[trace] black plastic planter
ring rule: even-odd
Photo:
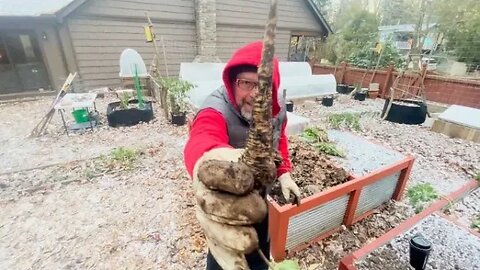
[[[136,108],[132,108],[124,109],[120,108],[120,102],[109,103],[107,107],[107,118],[109,126],[115,127],[120,126],[130,126],[135,125],[141,122],[148,122],[154,118],[153,106],[151,101],[144,101],[145,107],[142,109]],[[129,104],[139,104],[137,99],[129,100]]]
[[[359,101],[363,101],[367,98],[366,97],[367,94],[363,92],[357,92],[356,94],[355,92],[354,99]]]
[[[294,105],[293,101],[288,101],[286,104],[286,110],[289,112],[293,112],[294,106]]]
[[[421,124],[425,121],[427,113],[427,108],[426,104],[420,101],[408,100],[394,100],[386,118],[386,120],[397,123],[406,124]],[[384,117],[386,111],[391,100],[387,99],[386,98],[382,112],[381,117]]]
[[[342,84],[338,84],[336,88],[336,92],[342,94],[347,94],[348,90],[348,85]]]
[[[333,104],[333,97],[329,96],[330,97],[323,97],[322,100],[322,105],[328,107],[332,106]]]
[[[177,114],[171,113],[171,123],[178,126],[182,126],[185,125],[186,121],[186,115],[185,113],[181,113]]]
[[[349,94],[354,90],[355,90],[356,87],[354,86],[348,86],[347,89],[347,94]]]
[[[421,235],[416,235],[410,239],[409,244],[409,257],[410,255],[409,261],[410,265],[416,270],[424,270],[426,266],[431,249],[431,243]]]

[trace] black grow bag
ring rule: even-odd
[[[354,99],[360,101],[364,101],[366,99],[366,95],[368,95],[364,92],[357,92],[356,94],[355,92]]]
[[[184,113],[179,113],[177,114],[171,113],[171,123],[174,125],[181,126],[185,125],[186,121],[186,114]]]
[[[355,90],[356,87],[352,85],[353,86],[348,86],[347,89],[347,94],[349,94],[354,90]]]
[[[107,118],[109,126],[115,127],[120,126],[130,126],[135,125],[141,122],[148,122],[154,118],[153,106],[151,101],[144,101],[145,106],[144,109],[133,108],[125,109],[120,109],[120,102],[113,102],[108,104],[107,109]],[[137,99],[129,100],[129,104],[139,104]]]
[[[336,88],[336,92],[342,94],[346,94],[348,91],[348,85],[342,84],[338,84]]]
[[[406,124],[421,124],[425,121],[427,113],[427,107],[425,103],[421,101],[409,100],[394,100],[392,104],[391,108],[386,118],[386,120],[397,123]],[[386,111],[391,100],[386,99],[384,105],[381,116],[384,117]]]
[[[325,97],[323,97],[322,100],[322,105],[328,107],[329,107],[333,105],[333,97],[329,96]]]

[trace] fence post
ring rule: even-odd
[[[314,68],[317,62],[315,57],[312,57],[308,62],[312,70],[312,74],[314,69]]]
[[[393,73],[394,69],[394,65],[392,62],[388,67],[386,76],[385,81],[381,89],[380,97],[383,98],[385,98],[387,92],[392,82]]]
[[[347,209],[346,209],[343,223],[347,226],[351,226],[353,223],[354,218],[355,220],[355,214],[358,204],[360,196],[361,190],[362,189],[356,189],[350,193],[349,204],[348,202]]]
[[[342,61],[341,64],[341,68],[340,72],[339,77],[337,80],[337,84],[343,84],[344,78],[346,71],[347,67],[347,63],[344,61]]]

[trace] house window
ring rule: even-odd
[[[5,36],[6,44],[10,52],[11,56],[14,60],[16,64],[21,64],[25,63],[36,62],[39,60],[32,42],[30,34],[18,34],[20,35],[13,34],[9,34]]]
[[[288,61],[297,62],[307,62],[314,58],[315,53],[316,43],[319,39],[318,35],[312,34],[298,33],[300,34],[292,34],[290,38],[288,58]]]
[[[29,35],[19,35],[20,41],[22,45],[26,60],[27,59],[32,60],[36,60],[36,56],[34,52],[34,48],[33,48],[31,40]],[[29,62],[28,60],[27,62]]]

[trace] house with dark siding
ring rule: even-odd
[[[238,47],[253,40],[262,38],[269,5],[269,0],[130,0],[50,0],[46,1],[26,0],[0,0],[0,94],[7,94],[43,90],[57,90],[63,83],[69,73],[77,72],[80,88],[87,89],[102,87],[116,87],[120,85],[119,72],[119,58],[122,51],[128,47],[139,51],[148,68],[151,64],[155,53],[152,43],[146,43],[143,27],[147,25],[147,14],[152,20],[161,57],[160,73],[172,76],[178,75],[181,62],[225,62]],[[331,29],[312,0],[279,0],[276,42],[276,53],[282,61],[288,61],[290,38],[299,36],[324,37],[331,33]]]

